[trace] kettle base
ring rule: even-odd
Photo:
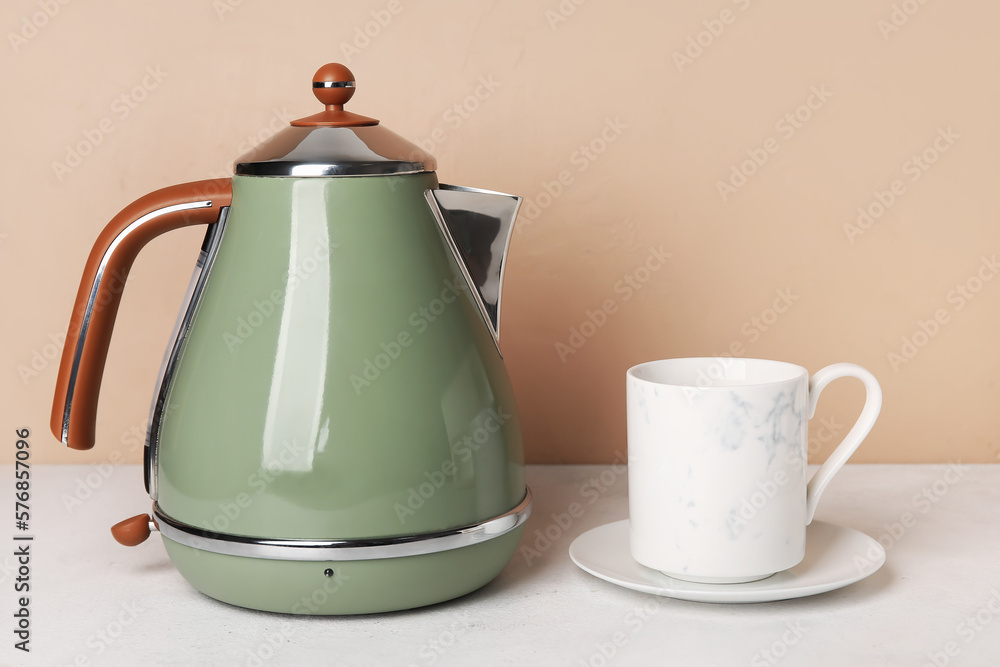
[[[339,561],[302,561],[265,559],[221,554],[186,546],[163,536],[163,542],[171,560],[183,577],[198,590],[215,599],[241,607],[272,612],[305,615],[343,615],[376,613],[403,610],[434,604],[462,596],[480,588],[495,578],[511,559],[519,543],[524,527],[520,526],[508,533],[478,544],[430,554],[373,560]]]

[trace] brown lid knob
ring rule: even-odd
[[[136,546],[146,540],[150,535],[150,518],[148,514],[140,514],[124,520],[111,527],[111,533],[116,541],[125,546]]]
[[[313,92],[317,99],[326,106],[326,110],[317,114],[292,121],[291,126],[332,126],[337,127],[378,125],[378,120],[345,111],[343,107],[353,96],[356,90],[356,85],[353,73],[344,65],[337,63],[329,63],[319,68],[313,78]]]
[[[338,63],[329,63],[319,68],[313,78],[313,92],[317,99],[326,106],[342,106],[348,102],[355,93],[355,81],[353,73],[345,66]]]

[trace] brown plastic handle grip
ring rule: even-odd
[[[192,225],[214,223],[219,219],[220,211],[231,203],[232,187],[230,179],[213,179],[171,186],[146,195],[129,205],[113,218],[99,236],[88,258],[77,294],[65,340],[55,391],[50,424],[53,435],[72,449],[85,450],[94,447],[98,398],[113,328],[125,282],[137,254],[150,240],[168,231]]]

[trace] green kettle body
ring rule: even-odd
[[[233,200],[221,242],[172,379],[158,443],[157,502],[174,519],[209,530],[259,537],[306,538],[363,538],[427,532],[474,523],[517,506],[524,496],[520,431],[514,399],[500,355],[470,296],[463,276],[455,273],[423,193],[438,186],[434,173],[366,178],[289,178],[233,177]]]
[[[319,179],[235,176],[233,199],[217,251],[169,383],[151,475],[159,511],[174,521],[217,534],[310,540],[361,539],[430,534],[487,520],[518,506],[525,498],[521,433],[514,396],[497,347],[441,235],[423,194],[438,186],[434,174]],[[353,588],[366,589],[346,612],[394,609],[399,589],[383,570],[400,571],[408,590],[424,582],[433,601],[440,595],[433,583],[455,578],[457,552],[334,563],[319,561],[309,570],[301,562],[256,559],[240,565],[271,569],[305,569],[304,574],[289,575],[296,593],[274,605],[254,599],[248,606],[290,612],[312,586],[329,585],[328,568],[344,577],[353,568],[375,571],[336,581],[338,594],[329,596],[324,607],[337,612]],[[166,540],[180,571],[221,599],[245,605],[246,579],[226,584],[230,557],[203,552]],[[463,565],[473,589],[493,578],[515,547],[521,530],[471,549],[494,552],[485,557],[469,553]],[[442,571],[415,579],[405,571],[418,565],[435,571],[435,557]]]

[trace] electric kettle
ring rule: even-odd
[[[343,109],[356,87],[348,68],[330,63],[316,71],[312,91],[326,109],[298,120],[236,161],[234,177],[172,186],[146,195],[124,209],[105,228],[89,256],[73,309],[55,391],[50,429],[68,448],[93,447],[99,390],[122,289],[137,252],[156,235],[190,225],[206,225],[204,242],[155,387],[145,447],[144,476],[153,511],[121,522],[111,530],[120,543],[136,546],[157,529],[174,566],[195,588],[213,598],[248,608],[298,614],[356,614],[415,608],[467,594],[491,581],[514,555],[532,504],[524,479],[521,426],[499,346],[503,270],[519,196],[437,183],[435,158],[373,120]]]

